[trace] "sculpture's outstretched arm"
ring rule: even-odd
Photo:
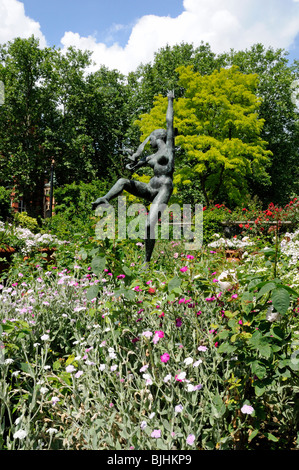
[[[174,93],[175,92],[171,91],[167,93],[168,101],[168,106],[166,115],[167,131],[167,137],[166,142],[174,148],[174,135],[173,120],[174,114],[173,107]]]

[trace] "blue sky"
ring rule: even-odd
[[[172,46],[182,42],[193,43],[196,48],[202,41],[208,42],[216,53],[228,51],[232,48],[236,50],[249,48],[259,41],[267,47],[282,48],[290,51],[290,60],[299,59],[299,0],[0,0],[0,43],[4,43],[18,36],[27,37],[33,34],[40,39],[41,46],[56,46],[64,50],[71,46],[92,51],[96,69],[101,65],[120,70],[124,73],[134,70],[141,62],[145,63],[152,60],[156,51],[167,44]]]
[[[91,0],[53,0],[49,1],[39,0],[23,0],[26,14],[40,23],[41,29],[50,45],[59,45],[61,39],[66,31],[71,31],[79,33],[82,36],[94,35],[99,42],[105,42],[110,43],[117,40],[124,47],[129,38],[132,28],[140,17],[151,14],[162,16],[168,16],[177,17],[183,10],[183,4],[182,0]]]

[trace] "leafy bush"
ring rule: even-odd
[[[39,229],[38,223],[36,219],[29,216],[28,216],[27,212],[23,212],[21,213],[16,213],[14,214],[14,218],[16,225],[21,226],[19,227],[25,228],[29,230],[34,233],[38,233]]]

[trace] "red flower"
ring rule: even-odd
[[[155,288],[151,288],[151,286],[148,290],[148,293],[152,295],[155,294],[156,290]]]

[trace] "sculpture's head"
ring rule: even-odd
[[[150,142],[152,147],[156,147],[157,145],[157,141],[159,140],[163,140],[165,143],[166,139],[167,133],[165,129],[156,129],[150,134],[149,139],[150,137]]]

